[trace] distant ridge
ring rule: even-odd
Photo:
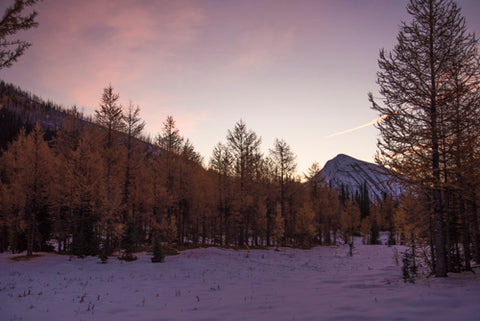
[[[37,123],[47,132],[47,136],[51,137],[61,128],[62,124],[67,117],[73,113],[74,109],[68,109],[51,101],[46,101],[32,93],[25,91],[18,87],[0,80],[0,155],[2,150],[6,150],[8,144],[15,139],[22,128],[26,128],[27,134]],[[87,126],[98,126],[92,116],[86,116],[80,111],[75,109],[77,120],[77,129]],[[161,154],[161,150],[153,144],[148,137],[139,137],[137,140],[143,144],[146,150],[151,151],[157,154]]]
[[[366,185],[369,195],[371,201],[383,199],[385,194],[387,194],[397,198],[401,195],[403,190],[400,184],[392,181],[390,176],[382,168],[375,164],[359,160],[344,154],[339,154],[334,158],[326,162],[324,167],[319,174],[323,177],[328,185],[334,188],[340,189],[343,187],[346,192],[351,196],[355,196],[356,193],[360,191],[363,186]]]

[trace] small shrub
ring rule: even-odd
[[[127,262],[129,262],[137,260],[137,257],[131,253],[126,251],[122,251],[119,256],[118,258]]]
[[[402,253],[402,257],[403,267],[402,266],[403,278],[405,283],[409,282],[411,283],[415,283],[415,279],[417,276],[417,267],[416,265],[414,252],[412,253],[406,251]]]
[[[99,255],[100,256],[98,256],[101,261],[99,262],[102,264],[106,264],[108,259],[108,257],[105,251],[102,250]]]
[[[163,262],[165,258],[165,254],[162,248],[162,246],[159,238],[158,235],[155,235],[153,239],[153,250],[152,248],[153,253],[153,257],[151,258],[151,262],[154,263],[159,263]]]

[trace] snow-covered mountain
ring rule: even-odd
[[[339,154],[334,158],[328,161],[320,173],[323,177],[329,186],[340,189],[343,187],[349,195],[354,196],[357,191],[359,192],[365,183],[368,190],[370,201],[382,200],[385,194],[391,195],[395,198],[399,197],[402,192],[402,187],[399,183],[391,181],[387,172],[386,172],[376,164],[365,162],[343,154]]]

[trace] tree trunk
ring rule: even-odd
[[[472,215],[473,221],[474,241],[474,250],[475,260],[477,264],[480,264],[480,233],[478,215],[478,209],[474,193],[472,192],[473,196],[472,201]]]

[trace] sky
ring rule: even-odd
[[[217,142],[225,142],[227,133],[241,119],[262,138],[262,150],[266,155],[273,146],[275,138],[284,139],[297,156],[299,176],[317,161],[321,167],[330,159],[341,153],[366,161],[374,161],[378,131],[372,124],[380,115],[370,109],[367,94],[371,92],[379,98],[376,81],[377,61],[380,48],[390,50],[394,47],[401,22],[411,20],[406,11],[407,0],[247,0],[231,1],[209,0],[178,1],[160,0],[43,0],[34,7],[38,12],[38,28],[19,33],[17,37],[31,42],[32,46],[11,68],[0,70],[0,79],[12,83],[41,97],[69,108],[75,105],[87,115],[92,115],[98,108],[103,89],[110,84],[120,95],[120,103],[126,107],[130,102],[141,107],[141,116],[146,122],[145,134],[155,137],[160,132],[167,115],[172,115],[181,134],[189,139],[207,163]],[[457,0],[470,31],[480,34],[480,0]],[[0,7],[2,11],[14,0],[6,0]]]

